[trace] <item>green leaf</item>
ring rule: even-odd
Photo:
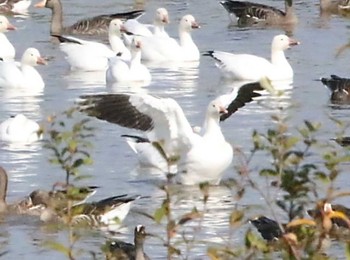
[[[160,223],[165,215],[166,211],[164,203],[162,206],[155,211],[154,216],[155,217],[153,217],[156,222],[156,223],[160,224]]]
[[[70,249],[64,245],[60,243],[53,241],[45,241],[44,244],[44,246],[56,251],[57,251],[64,254],[67,258],[68,257],[70,253]]]

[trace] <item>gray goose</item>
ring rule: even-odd
[[[330,78],[321,78],[321,82],[331,91],[331,95],[330,99],[332,103],[337,104],[350,104],[350,78],[343,78],[336,75],[331,75]]]
[[[146,238],[147,234],[146,235],[145,227],[141,225],[137,225],[134,230],[134,244],[132,244],[117,240],[107,241],[106,246],[105,244],[106,258],[108,260],[148,260],[150,259],[144,251],[144,242]]]
[[[260,24],[262,23],[266,25],[291,25],[297,23],[297,18],[294,12],[293,0],[285,0],[285,11],[282,11],[274,7],[262,4],[251,2],[246,1],[242,1],[224,0],[219,3],[226,9],[230,16],[230,18],[233,22],[237,18],[238,25],[243,26],[252,25],[257,23]]]
[[[110,22],[116,18],[124,20],[127,19],[134,19],[142,15],[145,12],[142,10],[138,10],[122,13],[109,14],[96,16],[92,18],[84,19],[77,22],[70,26],[63,27],[63,20],[62,5],[60,0],[43,0],[34,6],[40,8],[45,7],[51,9],[52,13],[51,26],[50,31],[50,35],[74,34],[77,35],[98,35],[107,34]]]

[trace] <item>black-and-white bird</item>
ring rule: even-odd
[[[321,82],[331,91],[331,94],[330,99],[332,103],[341,104],[349,104],[350,102],[350,78],[343,78],[335,75],[331,75],[330,78],[321,78]]]
[[[295,14],[293,4],[293,0],[285,0],[285,11],[282,11],[274,7],[266,5],[253,2],[243,1],[224,0],[219,3],[226,9],[230,16],[230,19],[234,22],[237,20],[238,25],[245,26],[256,24],[273,25],[291,25],[297,23],[297,18]]]
[[[253,219],[250,219],[249,222],[253,224],[257,229],[263,238],[268,241],[271,241],[279,239],[282,235],[283,233],[280,227],[276,221],[265,216],[260,216]]]
[[[233,150],[231,145],[225,139],[221,130],[219,122],[224,120],[230,115],[249,102],[255,97],[260,96],[256,91],[263,89],[259,82],[244,85],[235,91],[230,103],[223,102],[223,99],[218,98],[209,103],[201,135],[195,132],[185,116],[184,112],[177,102],[171,98],[161,98],[145,94],[107,94],[84,96],[80,97],[83,99],[79,104],[81,110],[91,116],[129,128],[137,129],[146,132],[148,139],[159,148],[158,150],[169,164],[176,164],[178,171],[176,176],[177,182],[187,185],[192,185],[204,182],[208,182],[214,184],[218,184],[222,177],[224,172],[230,165],[233,158]]]

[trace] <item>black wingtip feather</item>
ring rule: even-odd
[[[81,46],[81,42],[78,41],[70,38],[65,37],[61,35],[56,35],[52,34],[51,36],[58,39],[60,43],[73,43],[80,44]]]

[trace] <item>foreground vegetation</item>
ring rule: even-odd
[[[228,241],[215,245],[197,240],[195,234],[190,234],[183,228],[190,222],[195,220],[199,229],[208,210],[207,203],[211,195],[211,188],[206,182],[199,186],[202,196],[203,207],[194,207],[191,211],[179,216],[174,214],[174,209],[181,201],[175,199],[170,179],[158,187],[164,194],[164,199],[152,215],[143,211],[142,214],[164,228],[165,237],[155,234],[166,249],[167,258],[191,259],[190,252],[198,244],[206,244],[208,257],[213,260],[244,258],[248,259],[265,258],[312,259],[323,259],[338,258],[340,245],[344,248],[344,256],[350,258],[349,227],[349,219],[345,212],[341,211],[326,210],[325,203],[333,203],[337,198],[350,195],[347,190],[338,190],[336,183],[340,175],[343,164],[350,161],[348,150],[331,141],[325,142],[317,139],[318,133],[323,126],[318,123],[306,121],[297,128],[289,128],[288,123],[289,119],[285,112],[286,108],[281,108],[271,117],[272,127],[263,133],[252,131],[252,149],[249,153],[236,149],[236,155],[235,178],[224,181],[222,185],[226,185],[234,194],[232,200],[236,200],[238,204],[252,190],[259,193],[269,210],[260,213],[276,221],[280,230],[278,237],[270,241],[264,240],[260,234],[253,229],[251,224],[247,229],[251,208],[234,208],[227,220],[227,228],[232,230],[243,229],[245,233],[241,243]],[[88,119],[76,120],[74,116],[77,112],[74,108],[56,117],[52,117],[45,131],[48,138],[45,145],[52,152],[51,163],[57,164],[63,169],[65,184],[70,187],[66,197],[68,210],[73,204],[68,202],[79,196],[78,190],[74,188],[84,176],[79,169],[92,163],[89,151],[91,147],[89,140],[94,129],[90,127]],[[80,250],[75,250],[75,245],[80,239],[79,232],[71,224],[69,215],[66,227],[69,231],[68,246],[52,241],[45,245],[63,253],[70,259],[79,259]],[[342,136],[347,127],[341,122],[333,119],[339,130],[334,136]],[[258,156],[266,156],[266,165],[254,166],[254,159]],[[336,220],[341,220],[346,224],[341,227],[335,225]],[[102,252],[89,252],[93,259]],[[102,244],[101,251],[107,254],[108,248]],[[318,213],[311,216],[306,213],[311,209]],[[335,244],[337,249],[333,249]]]

